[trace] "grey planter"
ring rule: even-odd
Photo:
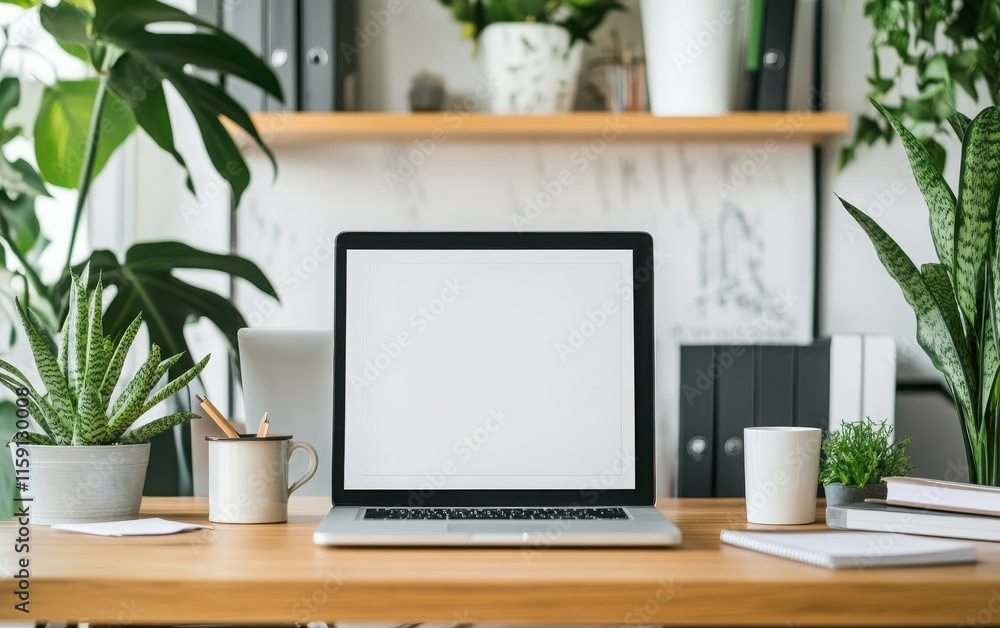
[[[885,499],[887,495],[887,486],[883,483],[864,486],[865,487],[850,486],[846,486],[839,482],[835,482],[824,486],[824,490],[827,506],[840,506],[851,503],[862,502],[867,498]]]
[[[17,466],[17,447],[23,447],[28,453],[27,490],[22,491],[22,496],[31,498],[29,511],[31,524],[77,523],[132,520],[138,517],[150,448],[149,444],[97,446],[64,446],[18,445],[12,442],[10,449]]]

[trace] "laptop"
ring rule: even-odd
[[[654,507],[654,403],[653,268],[658,265],[650,235],[643,233],[349,233],[339,234],[335,248],[333,507],[315,531],[314,542],[324,545],[409,546],[660,546],[680,543],[680,531]]]

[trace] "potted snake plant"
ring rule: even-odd
[[[957,407],[971,483],[1000,487],[1000,317],[1000,242],[998,236],[998,200],[1000,196],[1000,109],[994,105],[983,110],[972,120],[957,112],[948,120],[961,142],[961,166],[956,195],[924,144],[885,107],[871,100],[900,139],[908,157],[913,175],[928,207],[931,234],[938,261],[917,266],[900,246],[869,216],[842,198],[841,202],[873,244],[878,257],[915,312],[918,343],[945,378]]]
[[[22,496],[30,497],[31,523],[40,524],[133,520],[138,514],[152,437],[200,415],[189,412],[172,413],[137,427],[132,427],[138,419],[188,385],[206,366],[209,356],[157,390],[156,385],[181,358],[180,354],[162,359],[158,346],[153,343],[135,375],[122,387],[124,364],[142,323],[141,314],[134,319],[117,342],[103,333],[102,282],[98,278],[96,288],[88,297],[86,268],[80,277],[71,273],[69,313],[57,339],[51,336],[36,315],[17,301],[16,308],[44,390],[35,387],[20,369],[0,359],[0,382],[16,395],[22,421],[10,444]],[[29,417],[40,431],[28,431]]]

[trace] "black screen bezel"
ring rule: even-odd
[[[655,422],[653,272],[658,263],[654,253],[652,236],[643,232],[343,232],[337,235],[335,261],[335,302],[333,478],[332,495],[334,504],[340,506],[490,506],[652,505],[655,500]],[[519,250],[632,250],[632,279],[635,341],[635,489],[602,490],[598,487],[569,490],[422,490],[344,489],[346,376],[346,300],[347,250],[380,250]]]

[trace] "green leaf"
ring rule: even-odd
[[[155,436],[184,422],[191,420],[199,419],[201,415],[191,412],[180,412],[162,417],[127,433],[122,436],[119,442],[122,444],[136,444],[148,442]]]
[[[948,332],[952,339],[955,346],[967,380],[973,382],[974,370],[972,355],[972,351],[966,337],[953,286],[946,266],[938,263],[931,263],[922,265],[921,270],[922,276],[943,317]]]
[[[59,367],[56,357],[51,352],[45,342],[41,333],[33,324],[21,304],[16,302],[17,311],[31,348],[38,373],[45,386],[53,412],[53,423],[52,428],[55,433],[71,433],[75,412],[67,381]]]
[[[87,333],[88,339],[86,351],[86,361],[84,381],[89,386],[99,393],[110,357],[105,351],[105,341],[102,322],[102,298],[103,288],[101,279],[99,276],[96,288],[92,294],[89,309]]]
[[[956,236],[954,272],[959,305],[968,320],[976,320],[977,289],[979,284],[980,272],[988,254],[1000,191],[1000,114],[995,106],[983,110],[968,127],[963,145],[961,169],[956,217]]]
[[[892,238],[868,216],[843,199],[839,199],[845,208],[869,237],[882,264],[901,289],[905,299],[911,306],[915,314],[917,323],[917,340],[937,369],[944,374],[951,387],[957,403],[967,418],[972,416],[972,395],[956,342],[950,333],[946,317],[923,277],[910,259]]]
[[[939,260],[951,270],[954,257],[955,223],[956,201],[954,194],[923,144],[890,112],[878,102],[871,100],[871,102],[885,118],[898,136],[906,152],[914,178],[927,204],[932,238]]]
[[[160,349],[156,344],[152,344],[147,358],[138,371],[114,404],[107,434],[107,439],[111,442],[116,442],[121,435],[139,418],[141,409],[155,383],[153,376],[160,359]]]
[[[141,327],[142,317],[140,312],[126,329],[114,350],[104,374],[99,390],[106,405],[118,382],[129,351]]]
[[[207,317],[223,334],[235,356],[238,350],[237,330],[246,326],[246,321],[230,300],[177,278],[174,273],[178,269],[209,270],[223,273],[231,277],[245,279],[268,295],[277,298],[274,288],[254,263],[238,256],[217,254],[199,250],[184,244],[172,242],[136,244],[127,251],[124,262],[108,251],[94,251],[89,262],[93,271],[101,273],[106,285],[117,287],[117,292],[106,308],[104,323],[107,332],[117,336],[141,311],[152,342],[161,346],[167,355],[185,354],[170,370],[172,375],[179,375],[194,366],[184,334],[184,326],[191,321]]]
[[[50,420],[51,409],[32,387],[15,368],[5,362],[0,361],[0,371],[6,370],[10,375],[0,372],[0,384],[18,397],[20,396],[19,389],[28,389],[29,393],[26,398],[28,402],[32,418],[46,434],[54,439],[58,439],[68,445],[73,435],[61,432],[57,434],[53,429],[52,425],[59,426],[59,424]]]
[[[41,0],[0,0],[0,3],[7,4],[15,5],[24,8],[30,8],[35,6],[41,2]]]
[[[8,76],[0,79],[0,123],[1,125],[12,109],[17,106],[20,100],[20,85],[19,78]]]
[[[187,188],[193,193],[195,192],[192,180],[185,161],[175,146],[171,121],[169,115],[163,88],[162,77],[156,67],[145,65],[130,53],[125,53],[117,61],[109,81],[109,88],[117,94],[125,105],[131,108],[138,124],[159,147],[169,153],[185,171]],[[144,86],[143,91],[135,92],[136,86]]]
[[[960,142],[964,141],[965,133],[968,127],[971,123],[971,120],[963,114],[959,112],[955,112],[953,115],[949,116],[948,121]]]
[[[68,316],[71,321],[69,344],[69,359],[67,377],[70,391],[74,396],[78,396],[82,390],[83,384],[86,378],[86,361],[87,357],[89,320],[88,313],[87,288],[81,277],[71,275],[71,280],[76,287],[69,302],[70,308]]]
[[[183,168],[187,167],[174,146],[169,117],[162,95],[162,84],[165,80],[173,85],[193,115],[214,168],[229,184],[237,205],[248,184],[250,173],[241,153],[221,121],[222,117],[228,118],[247,133],[263,150],[274,164],[274,157],[262,141],[247,113],[220,86],[201,80],[186,70],[188,66],[241,78],[278,98],[282,98],[280,85],[274,72],[242,43],[220,29],[178,9],[154,0],[95,0],[96,14],[93,26],[95,36],[123,51],[110,69],[109,86],[133,112],[138,122],[157,144],[172,155]],[[164,23],[184,23],[195,27],[191,33],[156,32],[156,26]]]
[[[140,412],[140,416],[144,414],[163,401],[177,393],[186,387],[194,378],[198,376],[209,362],[210,355],[208,355],[193,367],[175,379],[171,381],[153,396],[149,398],[143,407]],[[154,375],[154,381],[159,381]],[[179,355],[174,357],[179,359]],[[157,373],[161,370],[157,368]]]
[[[25,256],[32,251],[39,243],[43,241],[40,224],[35,209],[35,197],[25,194],[21,194],[12,199],[5,191],[0,190],[0,234],[8,244]]]
[[[75,81],[60,81],[45,88],[34,128],[36,161],[44,180],[59,187],[74,188],[79,184],[81,170],[88,141],[88,135],[100,82],[94,78]],[[105,105],[105,114],[102,119],[93,175],[97,176],[113,153],[135,129],[135,120],[129,108],[113,93],[108,93]]]
[[[79,408],[75,433],[75,445],[93,445],[110,444],[105,441],[108,434],[108,421],[105,412],[105,406],[97,389],[88,382],[85,382],[80,395]]]

